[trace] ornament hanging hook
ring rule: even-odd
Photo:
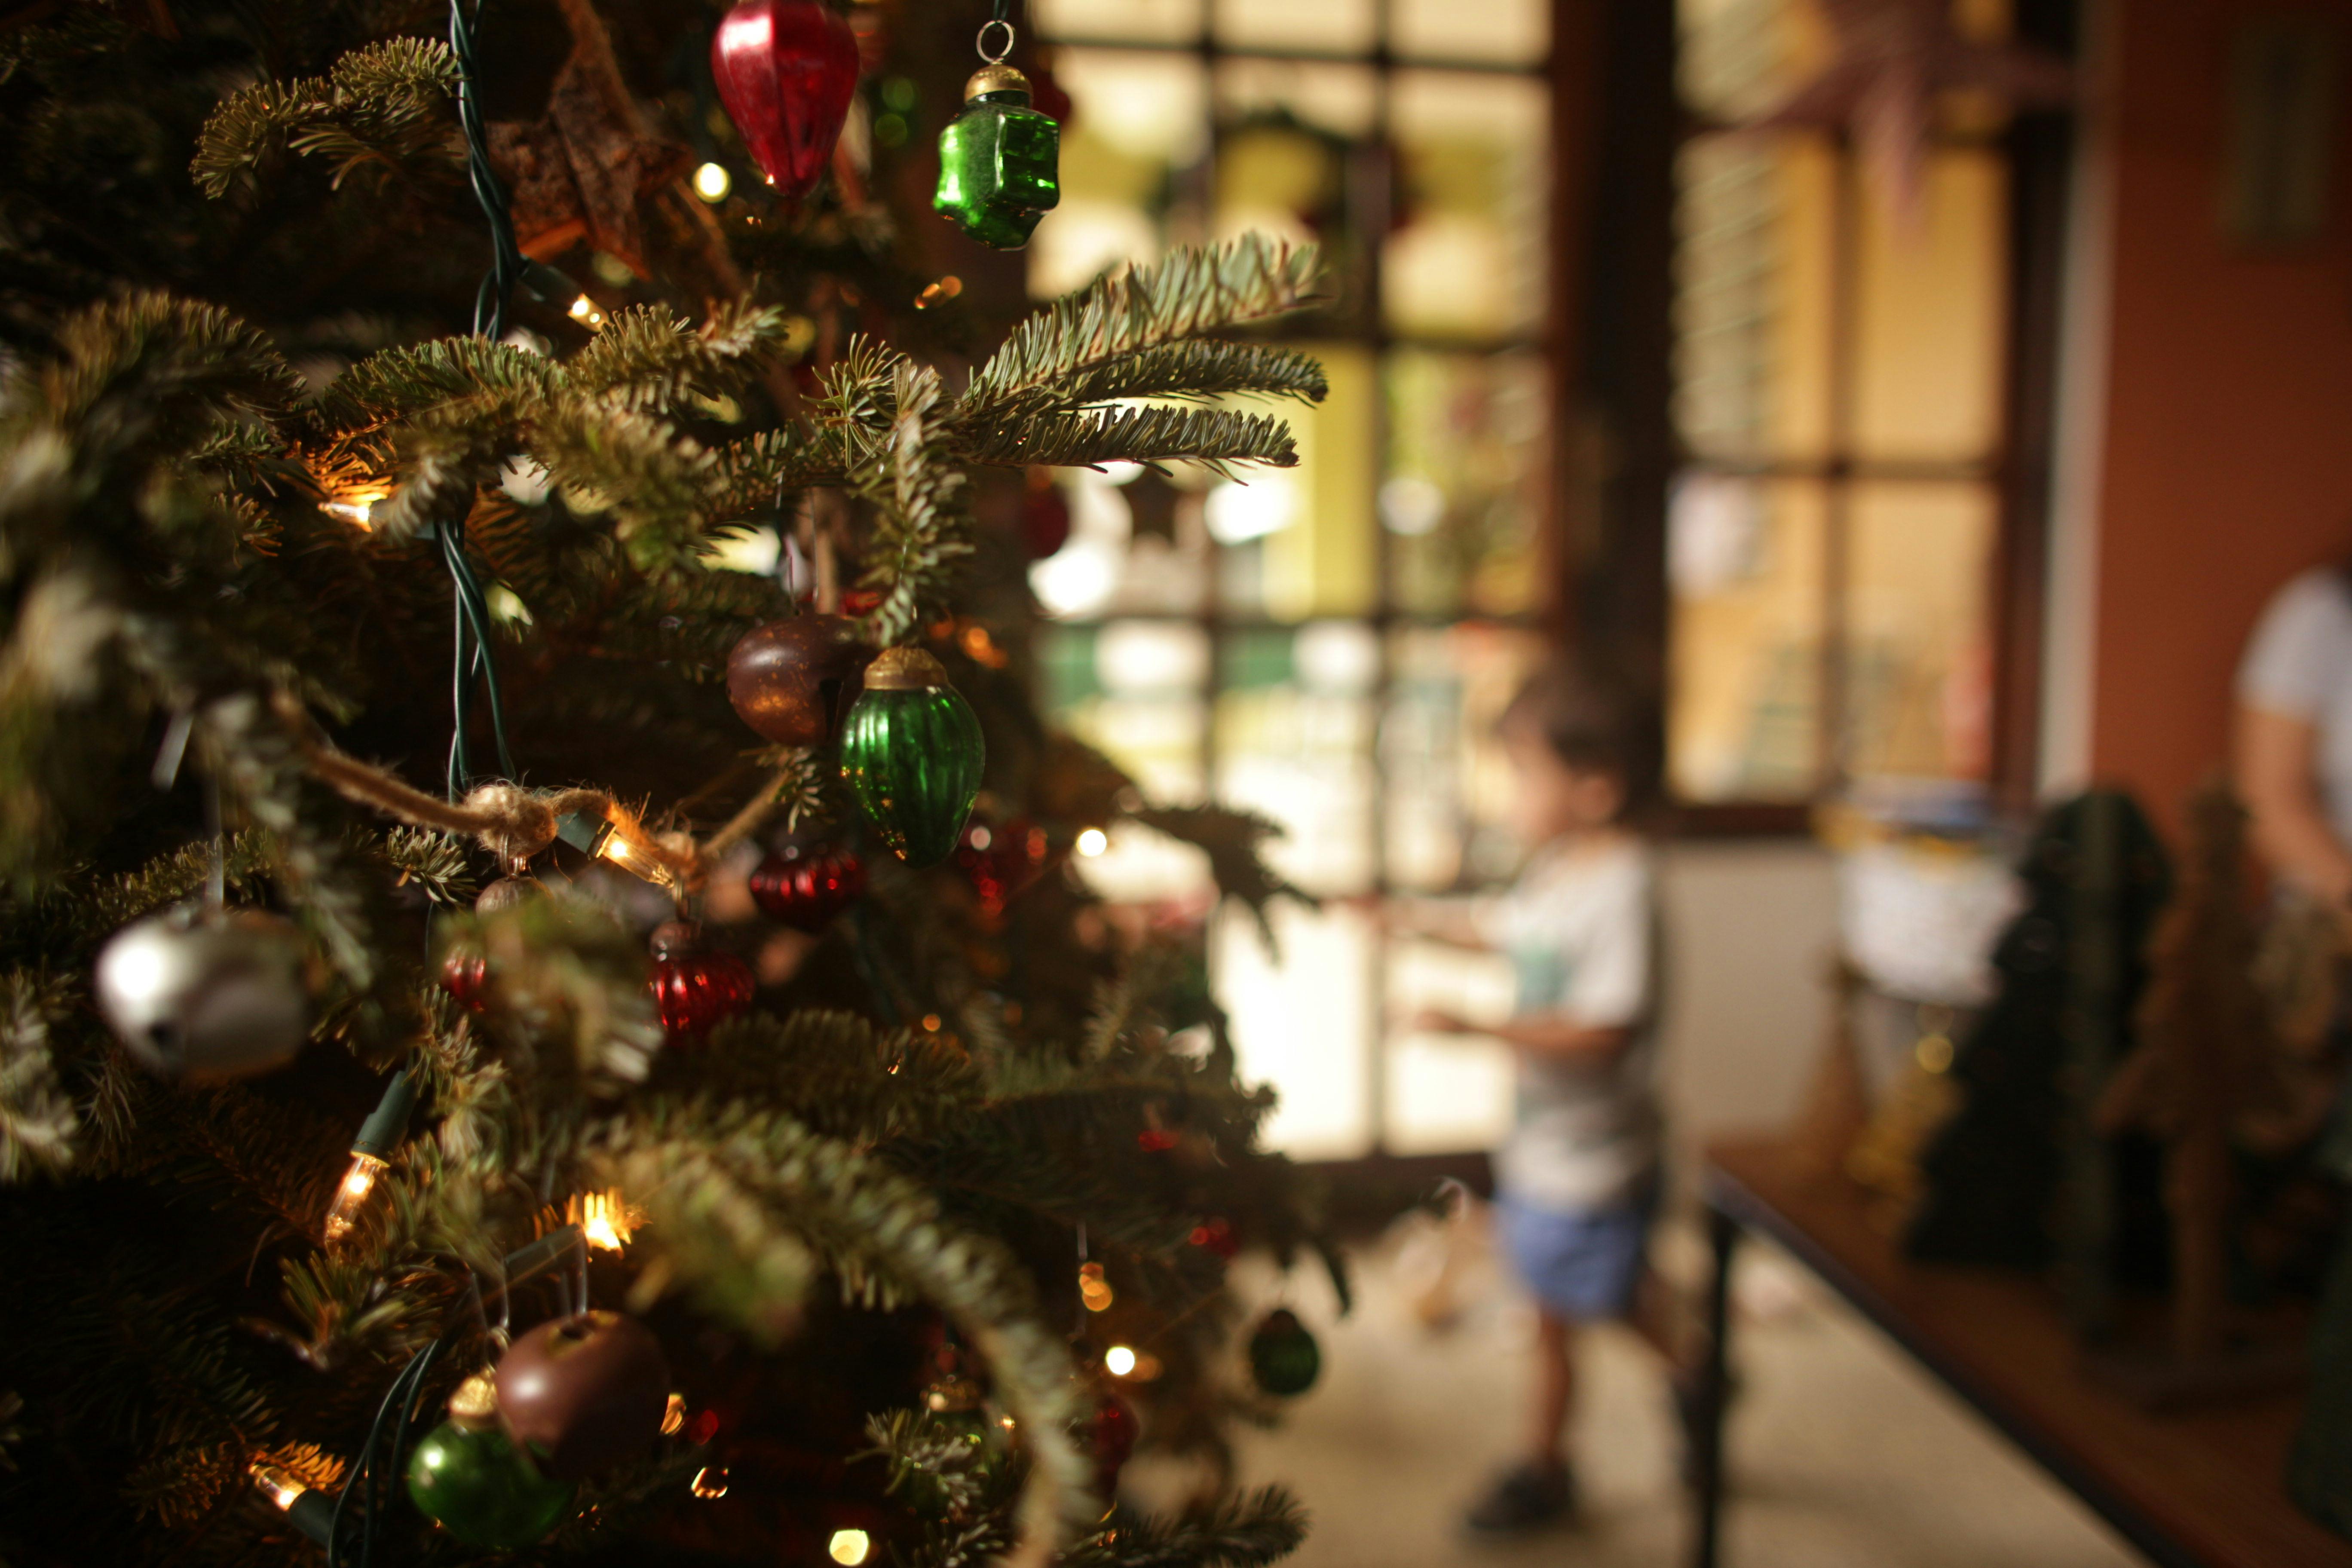
[[[983,24],[976,36],[976,49],[985,62],[991,66],[1003,65],[1015,46],[1016,33],[1012,24],[999,16]],[[1003,45],[992,53],[990,47],[991,31],[1000,29],[1002,33]]]

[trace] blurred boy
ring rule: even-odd
[[[1524,1454],[1467,1515],[1472,1529],[1499,1533],[1529,1530],[1572,1514],[1576,1492],[1564,1435],[1575,1387],[1575,1328],[1600,1320],[1630,1320],[1673,1361],[1659,1297],[1644,1268],[1647,1235],[1659,1195],[1661,1119],[1654,1085],[1659,960],[1654,878],[1645,845],[1625,820],[1641,780],[1623,706],[1605,689],[1566,667],[1541,671],[1512,700],[1497,728],[1516,778],[1514,825],[1533,852],[1517,885],[1485,910],[1413,903],[1391,918],[1410,933],[1508,955],[1517,976],[1515,1014],[1500,1026],[1479,1026],[1446,1012],[1425,1012],[1415,1024],[1423,1031],[1485,1035],[1507,1043],[1518,1059],[1516,1125],[1496,1157],[1497,1240],[1540,1309],[1537,1377]]]

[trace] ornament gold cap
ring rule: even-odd
[[[985,65],[968,79],[965,90],[965,101],[969,103],[984,96],[1010,92],[1019,92],[1026,98],[1031,90],[1029,80],[1023,72],[1006,64],[998,62]]]
[[[467,1378],[450,1395],[447,1405],[449,1419],[461,1428],[470,1431],[483,1431],[496,1423],[498,1413],[495,1381],[491,1373],[480,1372]]]
[[[950,684],[946,669],[936,658],[920,647],[895,647],[883,650],[867,668],[864,676],[864,688],[869,690],[910,690],[941,688]]]

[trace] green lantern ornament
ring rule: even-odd
[[[1315,1338],[1292,1312],[1283,1308],[1270,1312],[1253,1333],[1248,1345],[1248,1359],[1255,1381],[1264,1392],[1285,1398],[1304,1393],[1315,1384],[1320,1370],[1320,1352]]]
[[[1058,124],[1049,116],[1033,108],[1028,79],[1003,61],[1014,39],[1012,26],[1000,19],[982,27],[979,46],[986,64],[967,81],[964,107],[940,134],[940,178],[934,198],[934,209],[950,217],[968,236],[997,249],[1014,249],[1024,246],[1043,213],[1058,204]],[[990,53],[991,32],[1002,29],[1003,49]]]
[[[892,647],[878,655],[864,674],[864,690],[847,714],[841,742],[841,771],[868,821],[888,848],[911,866],[926,867],[941,862],[955,849],[977,796],[985,760],[985,743],[976,713],[950,684],[939,660],[919,648]]]
[[[537,1543],[572,1512],[576,1485],[546,1478],[499,1426],[493,1378],[479,1373],[463,1383],[448,1400],[449,1420],[416,1443],[407,1470],[407,1488],[415,1505],[463,1544],[487,1550],[512,1550]]]

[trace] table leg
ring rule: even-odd
[[[1741,1231],[1731,1216],[1710,1207],[1707,1216],[1715,1266],[1707,1299],[1706,1340],[1689,1436],[1691,1446],[1691,1479],[1694,1500],[1693,1568],[1718,1568],[1724,1476],[1722,1435],[1728,1392],[1728,1341],[1730,1287],[1734,1252]]]

